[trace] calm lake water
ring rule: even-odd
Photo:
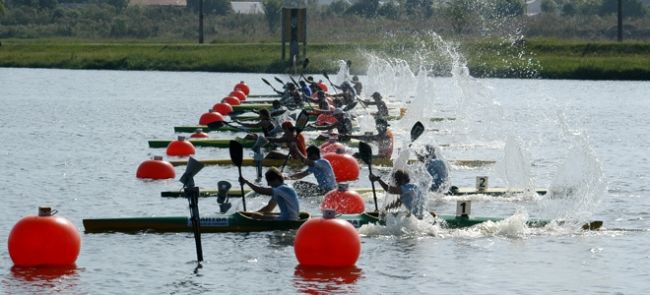
[[[529,186],[554,189],[558,192],[542,198],[526,195],[507,198],[473,197],[472,211],[475,216],[510,217],[507,221],[463,230],[451,230],[405,221],[389,227],[360,228],[362,251],[355,269],[328,273],[314,273],[297,268],[292,246],[295,231],[240,234],[203,234],[205,265],[196,275],[194,242],[191,234],[82,234],[82,249],[75,269],[51,273],[14,270],[6,246],[0,247],[0,294],[138,294],[255,293],[462,294],[646,294],[650,288],[650,162],[647,152],[650,145],[650,82],[514,80],[483,80],[440,78],[430,80],[431,91],[417,93],[405,120],[391,123],[401,139],[415,120],[423,120],[431,131],[418,141],[442,143],[445,159],[497,160],[497,164],[478,168],[452,167],[452,182],[459,186],[474,186],[475,176],[489,176],[490,186]],[[1,189],[0,240],[6,241],[12,226],[23,216],[36,213],[38,205],[51,205],[83,231],[82,218],[101,217],[188,215],[186,200],[160,198],[160,191],[181,189],[179,181],[140,181],[134,177],[139,162],[165,152],[148,148],[147,139],[175,137],[172,126],[195,124],[201,114],[226,95],[237,82],[244,79],[257,95],[271,92],[259,77],[273,81],[273,75],[212,73],[83,71],[1,68],[0,73],[0,136],[0,179]],[[579,232],[575,223],[532,229],[522,225],[526,217],[551,219],[573,217],[604,220],[606,229],[596,232]],[[215,187],[218,180],[236,181],[236,167],[206,167],[195,179],[200,187]],[[429,207],[439,213],[454,214],[456,198],[431,195]],[[197,158],[228,157],[227,149],[198,149]],[[201,215],[208,215],[219,210],[214,199],[201,199]],[[302,199],[302,210],[317,212],[318,200]],[[457,120],[433,123],[420,116],[451,116]],[[255,209],[264,205],[268,198],[248,199],[248,207]],[[362,169],[360,186],[368,186],[367,169]],[[254,177],[254,168],[243,167],[245,176]],[[225,138],[241,134],[226,133],[213,135]]]

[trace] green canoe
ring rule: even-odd
[[[176,217],[147,217],[123,218],[84,219],[83,224],[86,233],[123,232],[127,233],[142,232],[156,232],[160,233],[171,232],[193,232],[190,217],[178,216]],[[241,212],[200,218],[200,228],[202,233],[243,232],[253,232],[296,229],[311,217],[308,213],[301,213],[300,220],[294,221],[262,220],[252,218]],[[498,222],[503,218],[456,216],[444,215],[436,217],[437,222],[441,222],[446,228],[459,228],[470,227],[487,221]],[[383,220],[379,219],[375,213],[364,213],[360,214],[342,214],[337,217],[349,222],[356,227],[371,223],[383,224]],[[550,222],[546,220],[529,220],[526,224],[531,227],[542,227]],[[594,229],[590,223],[588,229]]]
[[[198,139],[190,138],[189,140],[194,146],[199,147],[214,147],[225,148],[229,147],[229,143],[232,139]],[[149,140],[148,143],[150,148],[166,148],[172,140]],[[252,147],[255,142],[254,140],[234,139],[240,143],[241,143],[243,147]]]
[[[494,164],[496,161],[486,160],[451,160],[448,162],[455,166],[474,167],[479,167]],[[205,165],[218,165],[222,166],[227,165],[234,165],[230,159],[223,158],[225,159],[212,159],[200,160],[198,161]],[[284,159],[264,159],[261,164],[265,167],[276,167],[280,166],[284,163]],[[392,167],[393,163],[392,159],[373,157],[373,165],[380,166],[387,166]],[[251,158],[243,159],[242,166],[256,166],[255,161]],[[298,166],[304,165],[301,160],[291,159],[287,161],[287,165]],[[174,160],[169,162],[174,166],[183,166],[187,164],[187,160]],[[416,162],[418,160],[413,159],[409,160],[409,164]],[[360,159],[358,163],[363,164]]]
[[[257,132],[261,132],[263,129],[258,127],[254,128],[250,128],[246,127],[236,128],[229,125],[224,125],[218,129],[211,129],[206,125],[188,125],[184,126],[174,126],[174,132],[179,133],[192,133],[198,129],[202,129],[202,131],[207,133],[212,132],[245,132]]]

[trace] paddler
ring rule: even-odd
[[[341,89],[341,93],[332,96],[341,98],[341,101],[343,105],[347,105],[351,104],[355,101],[357,94],[355,90],[350,84],[349,82],[345,81],[340,86],[334,85],[337,88]]]
[[[373,101],[367,100],[363,100],[360,102],[366,105],[376,105],[377,107],[377,112],[378,113],[374,114],[375,118],[387,118],[389,114],[389,112],[388,108],[386,104],[383,100],[382,98],[383,98],[379,92],[374,92],[371,96],[373,99]]]
[[[270,187],[266,187],[258,186],[254,184],[242,177],[239,178],[239,182],[247,185],[258,194],[269,195],[272,197],[266,205],[256,212],[247,212],[247,214],[254,218],[277,220],[299,220],[299,203],[296,192],[292,187],[285,183],[281,172],[276,167],[272,167],[265,172],[265,176],[267,183]],[[279,206],[280,210],[280,215],[271,215],[276,206]]]
[[[370,141],[375,143],[378,147],[378,152],[377,157],[384,158],[389,158],[393,155],[394,137],[393,133],[388,127],[390,126],[386,120],[387,119],[379,118],[375,121],[376,126],[377,134],[363,135],[351,135],[347,137],[364,141]]]
[[[305,82],[306,81],[301,80],[300,82],[299,80],[300,88],[301,92],[302,90],[302,95],[307,98],[311,98],[312,94],[312,90],[311,89]]]
[[[379,183],[386,192],[393,194],[399,194],[399,198],[394,202],[386,206],[385,209],[399,208],[401,204],[407,209],[409,213],[414,215],[417,219],[422,219],[424,215],[424,210],[425,200],[422,192],[416,184],[410,182],[409,174],[403,170],[397,170],[393,175],[396,185],[390,185],[383,181],[380,177],[373,174],[369,174],[370,181]]]
[[[249,128],[261,128],[263,133],[265,137],[274,136],[279,133],[280,129],[276,127],[272,120],[270,113],[268,109],[260,109],[258,116],[259,121],[254,123],[246,123],[238,121],[233,118],[233,121],[244,127]],[[244,139],[254,139],[258,136],[255,134],[248,134]]]
[[[292,158],[297,159],[303,161],[306,159],[306,148],[304,136],[301,134],[296,134],[296,130],[292,122],[288,121],[284,121],[281,126],[284,133],[281,137],[277,138],[267,138],[268,141],[272,143],[282,143],[286,144],[289,149],[289,153]],[[286,156],[274,151],[272,151],[267,155],[266,159],[284,159]]]
[[[350,116],[338,106],[334,111],[328,112],[321,112],[324,113],[331,113],[337,121],[332,124],[325,126],[314,126],[315,129],[320,130],[331,130],[336,128],[338,132],[342,139],[347,136],[351,135],[352,129],[352,122]]]
[[[449,169],[447,163],[443,160],[438,157],[438,152],[434,145],[426,144],[424,151],[416,152],[417,159],[425,164],[425,168],[432,178],[432,183],[430,189],[431,191],[442,192],[446,191],[449,184]]]
[[[318,187],[308,182],[299,182],[293,183],[299,191],[308,191],[317,195],[323,195],[337,187],[335,176],[330,162],[321,158],[320,152],[319,148],[311,144],[307,149],[307,157],[304,162],[308,167],[307,169],[284,178],[287,180],[299,180],[313,173],[318,183]],[[302,189],[297,186],[309,186]]]
[[[361,95],[363,87],[362,83],[359,81],[359,77],[356,75],[355,74],[352,78],[352,81],[353,87],[357,95]]]

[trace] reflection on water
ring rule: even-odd
[[[3,290],[3,294],[48,294],[68,291],[73,290],[78,291],[79,275],[77,267],[73,265],[74,266],[60,267],[12,267],[10,273],[2,280]]]
[[[297,292],[307,294],[347,294],[356,292],[356,283],[363,273],[361,269],[354,266],[347,268],[330,268],[308,267],[299,265],[295,268],[293,284]]]

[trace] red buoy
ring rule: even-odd
[[[229,95],[229,96],[233,96],[237,98],[241,101],[245,101],[246,97],[247,97],[245,93],[240,90],[233,90]]]
[[[356,159],[350,155],[345,154],[333,153],[323,155],[323,158],[329,161],[333,169],[335,176],[337,182],[352,181],[358,179],[360,170],[359,165]]]
[[[52,211],[49,207],[40,207],[38,216],[26,216],[16,223],[10,233],[8,239],[8,248],[10,256],[15,266],[27,267],[40,266],[67,266],[74,265],[80,251],[80,236],[76,227],[68,220],[62,217],[55,217],[56,210]]]
[[[360,238],[355,228],[348,221],[334,218],[336,213],[334,210],[323,210],[323,218],[314,218],[310,219],[301,226],[296,234],[294,246],[294,251],[300,266],[337,267],[349,267],[355,264],[359,256],[361,248]]]
[[[325,125],[329,125],[337,123],[338,120],[332,115],[325,114],[321,114],[317,117],[316,121],[316,125],[322,126]]]
[[[235,84],[234,90],[239,90],[246,94],[247,97],[250,93],[250,89],[248,85],[243,81],[241,81],[241,82],[236,85]]]
[[[185,136],[178,136],[177,140],[171,141],[166,148],[166,152],[168,156],[178,156],[183,157],[192,155],[196,153],[196,151],[192,143],[186,140]]]
[[[210,109],[209,111],[201,115],[199,122],[200,125],[207,125],[214,122],[220,121],[224,121],[224,119],[222,115]]]
[[[323,200],[320,205],[320,209],[334,209],[337,213],[346,214],[352,214],[363,213],[365,210],[365,203],[363,199],[360,194],[355,191],[348,190],[348,184],[339,184],[338,188],[333,190],[329,192],[325,195]]]
[[[203,129],[199,128],[195,130],[196,131],[189,136],[192,138],[207,138],[210,136],[207,133],[203,132]]]
[[[224,97],[222,100],[223,103],[227,103],[231,105],[232,106],[240,105],[241,104],[240,100],[236,97],[232,96],[226,96],[228,97]]]
[[[136,173],[136,177],[140,179],[171,179],[175,178],[175,171],[173,166],[168,161],[163,161],[161,156],[155,156],[150,160],[146,160],[140,164],[138,168]]]
[[[224,116],[228,115],[234,111],[231,105],[227,103],[222,102],[218,102],[220,103],[216,103],[213,107],[212,110]]]

